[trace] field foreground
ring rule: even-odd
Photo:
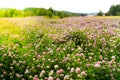
[[[0,80],[119,80],[120,78],[120,18],[115,17],[111,18],[88,17],[75,17],[60,19],[46,19],[42,17],[29,17],[25,18],[1,18],[0,21]]]

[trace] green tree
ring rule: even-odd
[[[58,16],[61,18],[65,17],[64,16],[63,12],[58,12]]]
[[[108,16],[120,16],[120,4],[118,5],[112,5],[107,13]]]
[[[108,12],[108,15],[116,15],[115,7],[116,6],[112,5]]]
[[[9,17],[13,17],[15,10],[16,9],[9,9]]]
[[[47,16],[51,18],[51,17],[56,16],[56,17],[59,16],[61,18],[73,16],[80,16],[80,14],[68,12],[66,11],[58,11],[54,10],[50,7],[49,9],[39,8],[25,8],[24,10],[20,10],[8,8],[7,9],[5,8],[1,8],[0,11],[0,17],[21,17],[25,16],[23,17],[28,16]],[[118,12],[117,14],[119,14]]]
[[[53,17],[52,12],[51,11],[47,11],[47,12],[46,16],[51,17],[49,18]]]
[[[54,11],[51,6],[48,10],[52,12],[53,14],[54,12]]]
[[[97,16],[103,16],[104,13],[100,10],[97,14]]]
[[[39,11],[39,16],[44,16],[45,14],[46,16],[47,10],[43,8],[40,8]]]
[[[5,16],[5,11],[4,10],[0,10],[0,17],[5,17],[4,14]]]
[[[5,10],[4,17],[10,17],[7,15],[9,15],[7,10]]]

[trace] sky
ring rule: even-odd
[[[50,7],[51,7],[55,10],[60,10],[61,12],[61,10],[73,12],[82,13],[90,13],[99,12],[101,9],[103,12],[107,12],[109,9],[111,5],[113,5],[120,4],[120,0],[1,0],[0,3],[0,8],[10,8],[23,9],[27,7],[40,7],[40,8],[42,7],[48,9]]]

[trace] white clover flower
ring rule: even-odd
[[[57,65],[54,66],[55,69],[60,67]]]
[[[30,74],[29,78],[32,79],[33,78]]]
[[[52,69],[49,74],[49,75],[53,75],[54,71]]]
[[[16,72],[16,77],[20,78],[22,75],[21,75],[17,73]]]
[[[0,63],[0,66],[3,66],[3,63]]]
[[[16,64],[16,61],[13,61],[13,64]]]
[[[29,70],[27,68],[25,71],[25,74],[28,74],[29,72]]]
[[[8,54],[3,54],[4,57],[8,56],[6,55]]]
[[[70,75],[65,75],[64,78],[64,80],[69,80],[70,79]]]
[[[89,56],[89,60],[92,60],[93,59],[92,56]]]
[[[117,58],[114,56],[110,57],[114,60]]]
[[[41,77],[45,74],[45,70],[42,70],[39,76]]]
[[[70,73],[72,73],[76,70],[74,68],[71,68]]]

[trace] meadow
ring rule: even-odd
[[[28,17],[24,18],[0,18],[0,80],[120,80],[120,18],[118,17],[71,17],[60,19],[49,19],[42,17]]]

